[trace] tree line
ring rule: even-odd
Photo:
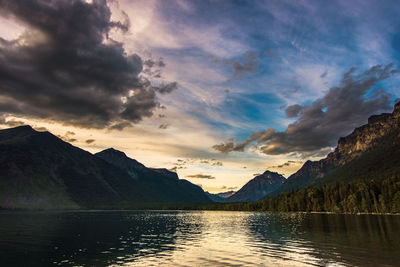
[[[325,212],[348,213],[400,213],[400,177],[396,175],[392,177],[384,179],[359,180],[350,182],[340,181],[323,185],[319,185],[301,189],[291,192],[284,193],[274,198],[267,198],[257,202],[239,203],[216,203],[198,206],[197,209],[212,210],[232,210],[255,211],[299,212]]]

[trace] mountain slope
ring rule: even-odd
[[[0,130],[0,206],[7,208],[65,208],[88,207],[104,205],[114,205],[122,201],[150,201],[138,184],[132,181],[126,173],[87,152],[61,140],[48,132],[37,132],[29,126],[23,126],[15,128]]]
[[[95,154],[98,157],[125,171],[141,185],[163,202],[186,203],[205,203],[210,202],[210,200],[205,193],[199,186],[192,184],[188,181],[179,178],[175,172],[172,172],[166,169],[156,169],[148,168],[135,160],[128,157],[123,152],[110,148]]]
[[[28,125],[15,128],[0,130],[0,208],[60,209],[117,207],[128,204],[133,205],[144,203],[204,202],[210,201],[205,195],[201,188],[184,181],[174,190],[171,186],[165,189],[171,189],[171,193],[160,194],[158,190],[152,190],[152,183],[156,186],[158,181],[173,180],[153,171],[155,178],[150,178],[151,182],[144,183],[133,177],[132,173],[107,162],[101,158],[65,142],[48,132],[37,132]],[[148,169],[141,164],[135,161],[136,169]]]
[[[286,180],[283,176],[275,172],[266,171],[262,174],[257,176],[244,185],[241,189],[231,196],[225,200],[228,202],[242,202],[257,201],[263,198],[272,192],[278,189]]]
[[[223,192],[214,194],[207,192],[206,193],[209,198],[214,202],[217,202],[222,203],[226,202],[227,198],[228,198],[234,194],[236,192],[234,191],[226,191],[228,192]]]
[[[307,161],[299,171],[289,177],[282,187],[271,195],[274,196],[284,192],[292,191],[296,189],[303,188],[316,183],[325,183],[338,180],[347,181],[358,179],[379,178],[387,178],[400,173],[400,103],[395,105],[393,113],[386,113],[379,115],[375,115],[370,117],[367,124],[355,129],[350,135],[339,139],[336,149],[332,152],[324,159],[315,162]]]

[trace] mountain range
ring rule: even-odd
[[[329,153],[327,157],[318,161],[308,161],[295,173],[291,175],[281,187],[269,195],[276,196],[284,192],[289,192],[312,185],[317,184],[329,183],[335,181],[350,181],[360,179],[372,179],[387,178],[396,175],[400,175],[400,103],[396,104],[392,113],[384,113],[380,115],[373,115],[368,119],[368,123],[355,129],[352,133],[345,137],[339,138],[337,146],[333,152]]]
[[[185,180],[179,179],[177,175],[164,169],[151,169],[136,161],[127,157],[124,153],[113,149],[108,149],[95,155],[74,146],[47,132],[37,132],[29,126],[22,126],[14,128],[0,130],[0,208],[47,209],[107,208],[130,206],[135,207],[152,204],[157,205],[168,203],[207,203],[212,202],[200,187]]]
[[[186,204],[220,202],[254,202],[267,197],[276,197],[305,188],[316,187],[340,182],[365,181],[364,186],[373,186],[373,202],[377,203],[375,192],[379,189],[374,181],[372,185],[370,181],[389,179],[387,183],[391,183],[400,177],[400,104],[396,104],[392,113],[370,116],[367,124],[357,128],[349,135],[339,139],[337,147],[325,158],[318,161],[308,161],[295,173],[286,179],[281,175],[268,170],[252,179],[236,192],[226,192],[218,194],[205,193],[200,187],[178,177],[177,173],[161,168],[149,168],[137,161],[126,156],[123,152],[110,148],[95,154],[90,153],[63,141],[49,132],[38,132],[28,126],[0,130],[0,208],[65,209],[90,208],[133,208],[144,206],[161,207],[165,204]],[[398,196],[400,203],[400,193],[390,191],[388,196],[382,194],[382,201],[386,201],[383,197],[390,198],[394,195]],[[397,188],[396,184],[391,186],[384,184],[385,188]],[[335,193],[339,187],[328,189]],[[373,206],[378,211],[378,205]]]
[[[392,113],[384,113],[380,115],[374,115],[369,118],[367,124],[357,128],[349,135],[338,140],[338,144],[334,151],[328,154],[327,157],[318,161],[306,161],[300,169],[286,179],[282,176],[273,172],[267,171],[263,174],[252,179],[233,195],[227,198],[219,199],[217,194],[209,197],[216,202],[250,202],[257,201],[266,197],[276,197],[286,192],[290,192],[307,187],[335,182],[348,182],[363,179],[382,179],[400,175],[400,103],[396,104]]]

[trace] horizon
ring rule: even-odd
[[[149,167],[175,170],[181,179],[186,179],[212,193],[236,191],[256,175],[268,170],[288,176],[296,171],[308,160],[320,160],[334,149],[339,138],[350,134],[355,128],[365,124],[370,116],[392,111],[399,98],[400,22],[397,16],[400,6],[391,1],[380,4],[374,1],[328,3],[316,1],[296,3],[273,1],[242,2],[184,1],[97,1],[70,0],[19,4],[12,1],[4,1],[0,9],[0,130],[26,124],[39,131],[48,131],[66,141],[93,154],[112,147]]]

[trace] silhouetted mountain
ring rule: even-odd
[[[226,199],[226,202],[244,202],[257,201],[263,198],[272,192],[278,189],[286,180],[283,176],[275,172],[265,171],[264,173],[255,177],[247,183],[238,191],[230,197]]]
[[[179,180],[179,178],[176,172],[173,172],[165,168],[152,168],[150,169],[161,174],[166,177],[168,177],[174,180]]]
[[[207,192],[206,193],[209,198],[214,202],[218,202],[222,203],[226,202],[226,199],[233,195],[236,192],[234,191],[226,191],[228,192],[223,192],[214,194]]]
[[[119,151],[112,148],[110,148],[95,154],[97,156],[125,171],[133,178],[135,179],[139,179],[141,177],[138,177],[138,172],[146,168],[145,166],[137,161],[126,156],[124,152]]]
[[[186,181],[174,182],[164,182],[173,180],[153,171],[153,178],[147,168],[135,161],[126,159],[125,165],[126,169],[111,164],[99,157],[65,142],[48,132],[37,132],[28,125],[15,128],[0,130],[0,208],[30,208],[59,209],[82,208],[117,207],[125,204],[134,205],[145,203],[208,202],[210,201],[200,187],[193,185]],[[161,194],[159,188],[160,186],[172,191]],[[142,176],[141,170],[150,174]],[[149,180],[143,183],[141,179]],[[174,190],[173,185],[178,185]]]
[[[157,169],[155,168],[148,168],[135,160],[128,157],[123,152],[110,148],[95,154],[97,156],[119,168],[125,171],[134,179],[138,180],[139,184],[140,184],[159,198],[163,202],[188,203],[205,203],[210,202],[210,200],[200,186],[195,185],[184,179],[180,179],[176,173],[162,168]]]
[[[367,124],[355,129],[350,135],[340,138],[336,149],[325,158],[319,161],[307,161],[300,170],[290,176],[281,188],[271,194],[272,196],[302,188],[318,183],[325,183],[333,181],[348,181],[358,179],[372,179],[387,178],[396,175],[400,175],[400,103],[395,105],[393,113],[386,113],[379,115],[375,115],[370,117]]]

